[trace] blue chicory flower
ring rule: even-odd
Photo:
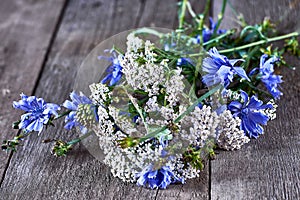
[[[203,108],[203,104],[201,102],[196,105],[201,109]]]
[[[92,104],[92,101],[88,98],[82,93],[81,92],[79,96],[76,92],[73,91],[70,95],[70,97],[72,101],[67,100],[63,103],[63,107],[64,107],[71,111],[66,117],[65,120],[66,125],[64,127],[65,129],[70,130],[73,128],[78,126],[80,129],[82,133],[87,133],[87,128],[81,125],[76,119],[76,112],[78,108],[78,105],[83,104]],[[97,118],[97,115],[96,116]]]
[[[233,101],[228,105],[228,109],[232,112],[234,117],[239,117],[242,121],[241,125],[241,129],[244,130],[245,134],[251,138],[252,137],[257,138],[259,134],[263,134],[263,129],[261,125],[266,125],[269,119],[270,118],[261,111],[268,108],[270,109],[274,107],[270,104],[265,104],[264,106],[262,100],[258,100],[256,96],[252,96],[249,101],[249,98],[247,92],[241,91],[241,97],[243,101],[243,103],[242,103],[238,101]]]
[[[215,23],[214,22],[212,18],[211,17],[209,18],[210,22],[210,26],[209,28],[205,27],[202,32],[203,40],[203,42],[206,42],[210,40],[216,28],[217,24]],[[216,32],[217,35],[223,34],[227,32],[227,30],[222,29],[218,29]],[[200,35],[197,35],[196,37],[197,43],[200,43]]]
[[[19,109],[25,111],[25,114],[22,115],[21,118],[19,125],[19,129],[23,129],[27,132],[36,131],[41,132],[43,128],[43,125],[46,125],[52,116],[53,115],[57,117],[59,113],[55,112],[61,108],[57,105],[52,103],[46,103],[43,98],[38,98],[34,96],[27,96],[23,94],[21,94],[21,100],[17,102],[15,100],[13,103],[13,107],[17,109]]]
[[[249,81],[251,81],[250,80],[246,74],[246,73],[242,67],[237,67],[233,66],[239,61],[245,61],[241,59],[229,59],[225,56],[224,55],[220,55],[216,48],[214,46],[213,48],[209,50],[209,55],[211,56],[204,59],[203,64],[202,70],[206,73],[203,77],[203,81],[208,87],[212,86],[216,84],[220,84],[224,85],[225,89],[232,81],[234,75],[238,75],[243,78]]]
[[[107,85],[111,86],[115,85],[119,82],[122,77],[122,67],[119,62],[117,55],[115,52],[112,52],[112,56],[110,57],[99,56],[98,58],[101,59],[105,59],[111,62],[112,64],[108,67],[107,72],[108,73],[103,79],[101,82],[103,84],[104,84],[108,82],[110,83]]]
[[[265,54],[261,56],[260,63],[260,67],[259,69],[261,77],[261,81],[264,83],[267,89],[275,99],[278,99],[282,93],[278,88],[280,83],[282,83],[282,76],[276,75],[274,75],[274,63],[278,61],[280,59],[276,57],[272,57],[267,60],[268,55]]]
[[[161,168],[157,170],[153,170],[153,166],[151,165],[150,165],[143,169],[143,171],[137,174],[138,179],[137,181],[137,185],[140,186],[148,186],[152,189],[160,188],[162,189],[166,189],[166,187],[172,183],[179,182],[184,183],[184,180],[175,176],[175,175],[172,171],[169,166],[164,166]]]
[[[193,61],[189,58],[181,57],[183,58],[179,58],[177,61],[177,66],[185,66],[190,65],[194,66],[195,65]]]

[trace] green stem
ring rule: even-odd
[[[221,12],[218,14],[218,21],[213,33],[213,37],[216,35],[217,31],[218,30],[221,23],[223,19],[226,6],[227,2],[227,0],[223,0]]]
[[[208,92],[206,93],[195,101],[192,105],[187,108],[187,110],[175,119],[174,122],[177,123],[184,117],[193,111],[197,105],[205,99],[209,97],[209,96],[213,94],[220,89],[221,89],[222,86],[220,85],[212,89]],[[155,131],[140,138],[139,137],[139,142],[143,142],[147,140],[148,139],[155,137],[160,133],[167,129],[167,126],[163,126],[163,127]]]
[[[233,34],[235,31],[236,30],[230,30],[225,33],[219,36],[208,41],[204,43],[203,42],[203,46],[209,45],[210,44],[214,42],[218,42],[219,40],[224,38],[228,36],[229,35]]]
[[[135,34],[141,34],[145,33],[154,35],[160,38],[165,34],[163,34],[153,29],[147,28],[142,28],[138,29],[132,32]]]
[[[113,46],[112,51],[114,51],[118,53],[120,55],[124,55],[124,52],[120,49],[114,45]]]
[[[180,30],[183,29],[184,20],[186,9],[187,4],[187,0],[183,0],[181,6],[181,8],[179,16],[179,28]]]
[[[24,139],[24,138],[29,136],[34,132],[29,132],[21,131],[23,132],[15,137],[18,137],[20,139]]]
[[[73,145],[81,141],[90,136],[93,132],[91,131],[89,132],[85,134],[84,134],[78,138],[72,140],[66,143],[69,145]]]
[[[191,91],[190,89],[189,95],[190,97],[195,96],[196,86],[196,80],[197,80],[201,65],[202,65],[203,55],[204,55],[202,51],[201,53],[199,53],[199,58],[198,58],[195,70],[195,73],[192,86],[191,87]],[[201,52],[202,50],[202,49],[200,50]]]
[[[271,96],[269,93],[263,90],[258,88],[250,83],[251,82],[246,82],[247,85],[251,88],[255,90],[260,92],[269,96]]]
[[[228,31],[225,33],[219,36],[208,41],[204,43],[203,42],[203,47],[213,43],[216,42],[217,42],[222,39],[228,36],[229,35],[233,34],[235,31],[236,30],[231,30],[229,31]],[[198,56],[203,53],[197,53],[195,54],[190,54],[186,56],[193,57]]]
[[[200,30],[200,45],[201,47],[204,41],[203,40],[203,32],[204,22],[209,10],[210,6],[210,0],[207,0],[206,2],[205,9],[203,13],[203,14],[200,15],[200,20],[198,26],[198,30]]]
[[[265,39],[263,40],[267,39],[267,37],[263,35],[263,34],[259,29],[254,26],[247,26],[241,31],[240,35],[241,39],[247,31],[250,30],[256,31],[260,37],[260,39]]]
[[[53,119],[55,120],[59,119],[67,115],[72,111],[70,110],[69,110],[65,112],[61,114],[60,114],[56,117]]]
[[[154,52],[156,53],[156,52],[163,56],[164,57],[168,57],[169,55],[169,54],[162,50],[158,48],[154,48]]]
[[[231,49],[220,50],[219,53],[226,53],[233,52],[244,49],[259,45],[280,40],[287,39],[285,38],[295,37],[299,36],[299,33],[297,32],[294,32],[287,34],[271,38],[268,38],[264,40],[262,40],[245,45],[239,46],[240,47],[229,48]]]
[[[285,39],[292,37],[296,37],[300,35],[298,32],[293,32],[288,34],[287,34],[271,38],[267,38],[266,40],[262,40],[245,45],[240,46],[228,49],[220,50],[219,53],[228,53],[233,52],[244,49],[259,45],[264,44],[271,42],[277,41]],[[188,56],[192,57],[197,56],[199,56],[203,54],[201,53],[198,53],[194,54],[189,54]],[[206,43],[202,44],[205,45],[206,45]],[[217,39],[216,37],[215,39]],[[208,42],[210,42],[209,40]]]
[[[221,89],[222,86],[220,85],[218,86],[217,86],[210,90],[202,96],[195,101],[191,106],[187,108],[187,110],[175,119],[174,122],[177,123],[185,116],[192,112],[198,104],[202,102],[202,101],[210,96],[216,92],[220,89]]]
[[[245,71],[248,69],[250,61],[253,57],[254,54],[258,51],[260,47],[258,46],[255,47],[250,51],[249,52],[247,55],[246,61],[244,63],[244,67],[243,67]]]
[[[189,12],[193,19],[197,20],[195,21],[199,23],[199,19],[197,19],[197,16],[193,10],[191,5],[190,2],[187,2],[187,8]]]

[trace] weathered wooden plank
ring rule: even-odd
[[[154,0],[152,1],[145,1],[144,7],[142,10],[141,17],[139,20],[138,27],[148,26],[155,27],[172,29],[177,16],[177,2],[173,0],[160,1],[158,0]]]
[[[299,161],[300,157],[300,145],[299,130],[300,124],[299,93],[300,71],[298,66],[296,73],[284,69],[285,81],[283,84],[283,89],[285,96],[282,97],[280,102],[276,120],[269,123],[265,131],[265,135],[261,136],[257,141],[254,140],[240,151],[228,152],[222,152],[218,155],[217,159],[211,163],[211,193],[212,199],[299,199],[300,195],[300,165]]]
[[[66,132],[61,128],[59,129],[52,129],[43,133],[40,138],[33,134],[31,138],[13,157],[11,164],[1,188],[1,195],[6,199],[20,198],[25,199],[81,199],[86,198],[88,199],[109,198],[125,196],[128,191],[140,189],[135,187],[124,187],[125,184],[111,176],[109,169],[93,158],[85,148],[81,145],[67,158],[58,159],[50,155],[51,145],[42,145],[41,141],[49,137],[59,138],[70,139],[74,134]],[[111,35],[133,27],[135,22],[140,4],[138,0],[134,2],[136,6],[133,7],[126,2],[121,1],[107,1],[103,3],[99,1],[70,1],[63,18],[62,24],[59,30],[38,86],[35,95],[42,96],[48,101],[58,102],[62,103],[72,89],[77,69],[83,59],[95,45]],[[58,127],[63,127],[61,123]],[[125,192],[122,188],[126,188]]]
[[[112,177],[108,168],[93,158],[85,148],[81,145],[77,146],[73,152],[66,158],[55,158],[49,154],[51,146],[47,144],[43,145],[41,141],[49,137],[58,138],[70,139],[73,135],[63,130],[61,122],[56,129],[50,129],[45,132],[39,137],[32,135],[30,141],[26,141],[23,146],[13,157],[0,190],[1,197],[8,199],[18,198],[27,199],[122,199],[126,198],[131,199],[153,199],[157,196],[157,191],[140,188],[133,184],[126,184],[117,179]],[[93,47],[101,41],[114,34],[124,30],[132,28],[136,25],[142,26],[138,23],[144,12],[139,11],[144,6],[144,2],[136,1],[109,1],[101,2],[94,0],[88,1],[70,1],[64,16],[62,23],[56,38],[38,86],[35,95],[44,97],[47,101],[54,102],[61,102],[68,97],[68,95],[72,88],[77,69],[83,59]],[[147,10],[153,12],[157,9],[156,4],[152,6],[147,6]],[[169,16],[166,12],[165,18],[174,19],[174,14]],[[149,26],[146,22],[144,25]]]
[[[236,16],[242,14],[245,18],[247,23],[253,24],[262,22],[265,17],[270,17],[271,21],[275,23],[280,31],[284,33],[295,31],[299,31],[300,29],[299,15],[300,3],[298,0],[290,0],[292,1],[284,0],[263,1],[255,0],[244,0],[240,1],[234,0],[228,0],[228,4],[226,10],[223,23],[222,23],[221,27],[231,27],[237,25]],[[214,19],[216,19],[218,14],[221,9],[222,4],[222,0],[214,0]]]
[[[299,60],[295,59],[288,60],[296,66],[296,70],[282,69],[283,79],[282,90],[284,95],[280,100],[277,115],[277,119],[269,123],[264,134],[257,140],[253,140],[241,150],[232,152],[222,152],[218,155],[217,160],[211,162],[211,199],[300,199],[300,161],[300,138],[299,134],[300,124],[300,94],[300,71]],[[283,20],[279,26],[281,32],[292,31],[300,27],[297,23],[300,16],[297,8],[299,8],[299,1],[273,1],[269,2],[252,0],[253,1],[235,1],[231,0],[232,5],[238,11],[244,14],[246,20],[251,23],[256,23],[262,20],[264,16],[271,16],[271,19],[278,21]],[[229,20],[224,23],[225,27],[230,27],[233,23]],[[215,3],[215,9],[219,11],[220,5]],[[216,17],[217,11],[214,12]]]
[[[192,179],[187,181],[184,185],[178,184],[180,185],[172,185],[167,188],[167,190],[159,190],[156,199],[195,199],[200,200],[205,199],[209,199],[209,167],[207,163],[204,170],[201,173],[199,178]]]
[[[19,99],[20,91],[30,95],[33,91],[45,58],[48,48],[65,1],[63,0],[32,1],[12,0],[2,0],[0,3],[0,82],[1,93],[0,104],[1,109],[0,114],[0,127],[1,131],[0,138],[1,143],[5,139],[12,138],[15,133],[11,128],[10,124],[20,116],[12,107],[12,101]],[[6,154],[3,152],[0,153],[0,185],[2,177],[8,162],[10,154]]]

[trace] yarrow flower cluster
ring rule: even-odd
[[[220,122],[219,127],[220,127],[217,131],[218,136],[217,137],[217,143],[219,147],[223,149],[230,150],[240,149],[244,144],[249,142],[250,141],[249,137],[246,136],[244,130],[241,129],[241,119],[237,117],[234,117],[229,110],[225,110],[220,116]]]
[[[111,62],[104,74],[100,74],[98,80],[89,86],[90,92],[89,96],[72,91],[69,98],[60,105],[65,111],[59,114],[60,106],[33,96],[21,95],[21,100],[13,102],[13,107],[23,111],[20,120],[13,124],[14,128],[23,130],[21,134],[10,140],[6,140],[1,146],[3,150],[16,150],[16,146],[28,135],[33,132],[41,133],[43,129],[62,117],[65,119],[65,130],[79,129],[81,133],[80,137],[68,142],[55,139],[49,141],[56,141],[51,153],[57,156],[64,156],[74,145],[92,134],[96,135],[99,142],[99,149],[104,155],[103,163],[110,167],[112,175],[124,181],[155,189],[165,189],[172,183],[184,183],[189,179],[199,177],[208,159],[215,157],[215,150],[236,150],[263,134],[265,125],[276,118],[277,100],[282,95],[282,76],[277,75],[278,62],[286,63],[282,59],[282,51],[265,46],[266,40],[245,45],[253,35],[258,34],[260,38],[266,38],[271,26],[268,21],[256,26],[246,26],[238,38],[230,34],[235,31],[219,30],[222,17],[215,23],[210,19],[211,24],[209,28],[203,26],[203,15],[195,15],[190,7],[188,9],[198,26],[193,29],[193,25],[185,27],[183,13],[181,13],[179,29],[171,33],[164,34],[152,29],[139,29],[127,35],[126,48],[120,49],[114,46],[110,51],[111,57],[98,56],[98,59],[104,59]],[[158,43],[137,36],[141,33],[152,34],[160,38]],[[256,45],[262,48],[252,48]],[[183,5],[181,12],[186,9]],[[262,55],[261,51],[269,54]],[[189,1],[183,1],[182,5]],[[229,46],[233,48],[223,49]]]

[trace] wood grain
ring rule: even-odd
[[[174,199],[175,195],[179,198],[187,199],[208,196],[208,174],[205,170],[202,178],[189,182],[184,186],[172,186],[169,190],[159,191],[140,188],[133,184],[124,183],[111,175],[109,168],[92,157],[82,144],[78,146],[65,158],[56,158],[49,154],[52,145],[41,144],[42,139],[53,138],[63,138],[67,140],[73,137],[75,133],[69,133],[62,129],[64,123],[59,123],[56,128],[49,129],[40,136],[32,135],[30,141],[26,141],[23,147],[13,156],[0,191],[0,195],[5,199],[84,199],[125,199],[152,199],[159,198]],[[163,3],[148,1],[108,1],[102,2],[94,0],[88,1],[70,1],[64,14],[62,22],[54,42],[35,94],[43,97],[48,101],[62,103],[72,89],[77,70],[84,57],[101,41],[116,33],[138,26],[150,26],[153,21],[157,22],[156,26],[172,28],[176,15],[175,1],[168,0]],[[150,15],[158,10],[164,14]]]
[[[220,152],[216,160],[211,162],[211,199],[226,199],[230,200],[251,199],[300,199],[300,136],[299,132],[300,128],[300,69],[299,60],[290,58],[288,61],[296,67],[295,71],[285,68],[281,70],[284,81],[282,88],[284,95],[280,100],[277,115],[277,119],[268,123],[264,135],[260,136],[258,140],[253,140],[241,150],[232,152]],[[300,27],[299,25],[295,26],[298,22],[300,14],[295,8],[299,8],[299,1],[273,1],[269,2],[252,0],[253,1],[239,1],[230,0],[231,4],[238,11],[244,14],[246,20],[250,23],[258,23],[264,16],[269,15],[274,21],[280,21],[282,16],[286,16],[279,26],[281,32],[294,31]],[[223,25],[228,28],[235,24],[228,19]],[[215,17],[220,9],[219,5],[215,3]],[[288,8],[289,3],[295,3],[291,9]]]
[[[94,159],[84,147],[80,145],[66,158],[56,158],[50,154],[51,144],[41,144],[42,139],[50,138],[61,138],[67,140],[77,136],[64,130],[61,122],[57,127],[44,132],[40,137],[33,134],[30,140],[24,143],[24,147],[14,154],[3,183],[1,187],[1,196],[5,199],[85,199],[97,199],[101,198],[106,199],[110,199],[115,197],[115,195],[123,196],[131,190],[140,190],[136,186],[128,187],[119,180],[112,177],[108,169],[98,161]],[[69,1],[60,27],[54,42],[39,83],[37,87],[35,95],[44,97],[46,101],[61,103],[67,98],[72,88],[77,69],[84,58],[97,44],[106,38],[125,29],[132,28],[134,25],[140,5],[139,1],[134,2],[136,6],[130,6],[123,3],[123,1],[106,1],[105,3],[98,1]]]
[[[151,190],[138,187],[134,184],[124,183],[111,175],[109,168],[94,158],[81,143],[65,158],[56,158],[49,154],[52,144],[41,144],[42,139],[55,138],[61,138],[68,140],[75,137],[76,132],[68,132],[63,129],[63,123],[58,123],[56,127],[43,132],[40,136],[34,135],[13,155],[0,188],[0,199],[134,199],[299,199],[300,143],[299,134],[300,120],[299,111],[300,73],[298,61],[292,60],[298,67],[296,71],[284,70],[285,82],[283,86],[284,95],[281,100],[277,120],[269,123],[265,134],[258,140],[253,141],[240,151],[228,152],[222,152],[218,155],[217,160],[211,162],[211,166],[206,166],[200,178],[188,181],[185,185],[172,185],[166,190]],[[54,29],[62,4],[46,3],[42,1],[32,1],[27,0],[25,5],[34,5],[28,12],[29,6],[20,8],[10,4],[1,2],[0,15],[8,16],[12,13],[17,16],[19,21],[7,25],[9,20],[0,19],[0,39],[4,38],[8,45],[0,45],[1,89],[8,85],[12,91],[10,95],[3,91],[7,99],[0,98],[1,105],[8,110],[8,105],[16,96],[20,89],[27,93],[34,91],[36,96],[44,97],[47,101],[61,103],[67,98],[74,85],[75,77],[80,64],[88,53],[100,42],[115,34],[135,27],[152,26],[167,28],[172,28],[177,22],[175,0],[160,1],[156,0],[119,0],[107,1],[91,0],[69,1],[49,54],[46,54]],[[267,14],[279,17],[283,9],[290,8],[280,25],[281,31],[294,30],[297,26],[299,1],[275,1],[270,5],[266,2],[260,2],[259,7],[257,1],[230,1],[232,6],[244,13],[249,22],[257,22]],[[1,115],[6,117],[0,125],[6,127],[13,120],[12,109]],[[46,6],[52,6],[51,13],[57,17],[52,21],[44,11]],[[38,74],[45,57],[47,58],[39,80]],[[227,9],[227,18],[223,26],[228,26],[233,23],[228,18],[229,14]],[[32,29],[28,24],[33,21],[39,25],[37,29]],[[215,17],[220,4],[215,3]],[[19,80],[11,87],[11,80]],[[43,17],[32,17],[40,12]],[[19,65],[26,65],[21,71]],[[196,8],[201,10],[204,4]],[[18,42],[23,45],[16,46]],[[197,0],[192,3],[197,5]],[[38,85],[34,86],[38,79]],[[23,29],[18,27],[28,27]]]
[[[299,134],[300,120],[300,94],[300,72],[299,64],[297,64],[297,70],[293,71],[286,69],[283,70],[284,79],[283,88],[284,95],[279,102],[279,108],[277,114],[277,119],[268,123],[268,125],[265,129],[265,134],[261,136],[258,140],[253,140],[246,146],[239,151],[229,152],[222,152],[218,155],[217,160],[211,162],[211,193],[212,199],[296,199],[300,199],[300,139]],[[299,61],[294,60],[294,63],[299,63]]]
[[[228,0],[228,2],[225,13],[224,17],[224,21],[222,23],[221,28],[237,26],[237,21],[236,19],[238,15],[242,15],[245,19],[248,24],[254,24],[262,22],[265,17],[269,18],[273,23],[275,23],[278,29],[282,33],[288,33],[294,31],[300,31],[299,13],[300,5],[300,0],[276,0],[270,1],[248,0]],[[214,18],[216,21],[218,13],[221,9],[222,4],[222,0],[214,0],[213,3],[214,6],[213,11]]]
[[[64,0],[31,1],[13,0],[2,0],[0,4],[0,86],[1,90],[0,95],[0,131],[1,129],[0,139],[1,143],[4,139],[11,139],[17,133],[11,129],[11,123],[19,118],[19,113],[12,108],[12,101],[20,99],[19,94],[23,92],[28,95],[31,95],[33,91],[47,53],[50,42],[64,5]],[[6,154],[0,151],[0,184],[11,154]]]

